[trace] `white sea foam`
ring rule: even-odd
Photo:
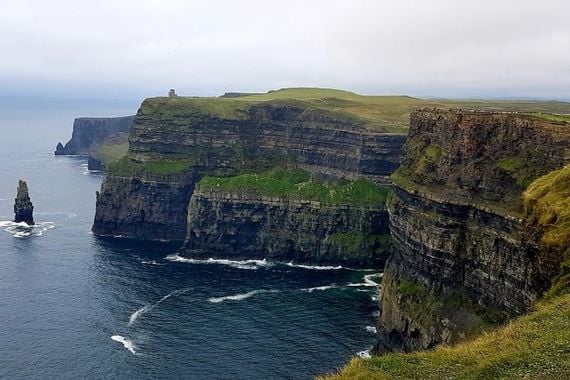
[[[365,330],[371,333],[376,334],[377,332],[377,328],[374,326],[367,326],[366,325]]]
[[[177,262],[187,263],[192,264],[212,264],[225,265],[240,269],[257,269],[261,267],[269,267],[273,265],[265,259],[261,260],[245,260],[237,261],[239,260],[217,259],[212,258],[206,259],[200,259],[186,258],[182,257],[177,254],[171,254],[166,257],[166,260]]]
[[[320,266],[314,265],[316,266],[297,264],[292,263],[294,262],[290,262],[285,265],[292,267],[315,270],[338,270],[343,269],[343,267],[339,265],[340,266]]]
[[[263,290],[254,290],[246,293],[233,295],[229,296],[219,297],[212,297],[207,300],[211,303],[221,303],[225,301],[240,301],[251,297],[257,294],[266,293],[275,293],[279,291],[277,290],[267,290],[261,289]]]
[[[55,227],[55,222],[43,222],[37,223],[33,225],[29,225],[24,222],[17,223],[10,221],[0,221],[0,228],[2,228],[7,232],[11,233],[15,238],[21,238],[31,236],[42,236],[44,232]]]
[[[335,284],[330,284],[332,285],[323,286],[308,288],[300,289],[301,291],[311,293],[315,291],[324,291],[326,290],[338,288],[339,286]]]
[[[380,284],[370,279],[375,278],[382,278],[383,274],[384,273],[375,273],[373,274],[369,274],[364,276],[363,278],[363,282],[361,283],[350,283],[345,286],[352,287],[378,287],[381,285]]]
[[[370,359],[371,357],[371,352],[370,354],[371,349],[366,349],[368,350],[364,350],[357,353],[357,356],[364,359]]]
[[[125,348],[130,351],[133,355],[136,355],[136,347],[133,342],[129,339],[119,335],[113,335],[111,338],[112,340],[123,344],[124,348]]]
[[[128,324],[130,326],[142,315],[153,309],[169,298],[173,296],[179,295],[185,293],[192,288],[186,288],[184,289],[179,289],[172,292],[166,295],[156,302],[152,304],[146,305],[138,310],[131,314]]]
[[[154,260],[148,261],[142,260],[141,263],[144,264],[149,265],[153,265],[158,266],[163,265],[165,264],[159,263],[158,262]]]

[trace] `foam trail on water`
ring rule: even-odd
[[[269,267],[273,265],[265,259],[261,260],[245,260],[237,261],[239,260],[217,259],[212,258],[206,259],[198,259],[186,258],[182,257],[177,254],[170,254],[165,259],[174,262],[179,262],[193,264],[212,264],[225,265],[240,269],[258,269],[261,267]]]
[[[158,263],[158,262],[154,260],[148,261],[142,260],[141,263],[144,264],[149,265],[153,265],[158,266],[163,265],[165,264]]]
[[[343,267],[339,265],[340,266],[319,266],[315,265],[315,266],[299,264],[295,264],[292,262],[290,262],[285,265],[292,267],[315,270],[338,270],[343,269]]]
[[[133,355],[136,355],[136,347],[132,341],[122,336],[118,335],[113,335],[111,338],[112,340],[123,344],[124,348],[125,348],[130,351]]]
[[[350,283],[345,286],[352,287],[376,287],[380,286],[380,284],[370,279],[375,278],[377,277],[382,279],[383,273],[375,273],[373,274],[369,274],[364,276],[363,279],[364,283]]]
[[[12,221],[0,221],[0,228],[2,228],[7,232],[11,233],[15,238],[21,238],[31,236],[42,236],[44,232],[55,227],[55,222],[45,222],[37,223],[34,225],[29,225],[24,222],[16,223]]]
[[[330,284],[332,285],[323,286],[308,288],[300,289],[301,291],[311,293],[315,291],[324,291],[326,290],[338,288],[339,286],[335,284]]]
[[[166,295],[156,302],[152,304],[145,306],[132,313],[129,319],[128,326],[132,325],[140,316],[144,314],[153,309],[169,298],[173,296],[182,294],[190,290],[190,288],[186,288],[184,289],[179,289],[172,292]]]
[[[225,301],[240,301],[251,297],[257,294],[264,293],[275,293],[279,291],[277,290],[265,290],[261,289],[263,290],[254,290],[246,293],[233,295],[229,296],[219,297],[212,297],[207,300],[211,303],[221,303]]]

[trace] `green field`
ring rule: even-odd
[[[360,206],[381,207],[385,204],[388,189],[377,185],[367,180],[361,179],[355,181],[338,184],[329,184],[312,181],[309,172],[301,169],[284,170],[279,168],[257,174],[243,174],[238,176],[225,178],[215,177],[205,177],[197,184],[202,192],[211,191],[244,192],[266,196],[302,200],[316,201],[328,204],[343,204]]]
[[[386,132],[405,133],[409,125],[409,115],[414,109],[427,107],[450,108],[497,111],[509,111],[525,113],[538,113],[534,116],[552,119],[553,115],[544,114],[570,114],[570,103],[554,101],[492,100],[461,100],[439,99],[423,99],[406,96],[369,96],[341,90],[317,88],[287,88],[268,92],[264,94],[248,95],[229,98],[203,98],[199,97],[153,98],[143,104],[140,111],[144,114],[157,113],[167,117],[184,114],[211,115],[229,119],[245,119],[250,105],[266,102],[274,102],[295,104],[307,110],[321,110],[330,112],[355,121],[355,123],[371,129]],[[567,120],[568,116],[556,115],[555,120]]]

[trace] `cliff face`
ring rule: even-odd
[[[440,343],[453,343],[509,316],[526,312],[540,295],[549,288],[551,280],[557,274],[561,257],[539,251],[535,237],[526,230],[522,212],[522,192],[527,185],[537,178],[568,163],[570,159],[570,129],[568,125],[522,115],[423,110],[412,114],[410,132],[403,164],[393,176],[396,185],[394,197],[389,201],[390,227],[393,239],[393,255],[388,263],[384,274],[381,304],[379,352],[389,349],[413,350],[432,347]]]
[[[127,116],[125,117],[103,118],[77,118],[74,120],[72,137],[68,143],[64,146],[59,142],[56,148],[55,155],[87,155],[91,152],[93,148],[105,142],[105,140],[114,135],[128,133],[135,116]]]
[[[387,213],[383,208],[375,208],[344,205],[328,205],[313,201],[306,201],[277,197],[264,196],[243,192],[230,192],[219,190],[198,188],[192,196],[188,210],[188,231],[184,248],[185,253],[192,257],[205,257],[220,256],[237,259],[261,259],[265,258],[281,261],[292,261],[304,263],[323,263],[356,267],[382,267],[387,257],[390,244]]]
[[[14,222],[18,223],[23,222],[29,225],[34,225],[33,212],[33,205],[29,196],[28,188],[26,182],[20,179],[17,190],[17,195],[15,199],[14,209],[15,217]]]
[[[382,183],[400,162],[404,135],[375,132],[366,128],[353,118],[331,112],[306,107],[293,101],[279,102],[245,102],[232,99],[155,98],[145,100],[135,118],[129,137],[128,167],[152,167],[161,172],[165,165],[176,167],[177,174],[192,172],[188,179],[180,182],[176,176],[167,180],[145,179],[142,171],[123,171],[119,174],[110,172],[97,199],[97,210],[93,230],[96,234],[126,235],[146,239],[167,235],[177,240],[185,240],[187,210],[195,180],[206,174],[230,175],[245,171],[259,171],[278,165],[299,167],[326,175],[349,178],[366,177]],[[164,208],[164,215],[170,215],[170,220],[163,219],[163,227],[172,231],[160,232],[156,224],[151,227],[156,233],[146,234],[139,232],[146,229],[148,209]],[[168,198],[165,188],[175,186],[180,197]],[[118,188],[125,180],[143,185]],[[140,228],[134,229],[129,226],[130,220],[138,221]],[[150,203],[161,198],[160,204]],[[180,161],[188,164],[180,166]],[[116,197],[121,192],[122,198]]]

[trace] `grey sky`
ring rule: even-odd
[[[214,95],[227,90],[258,91],[291,86],[317,86],[343,88],[365,93],[403,93],[412,95],[570,98],[570,1],[566,0],[414,0],[200,0],[101,0],[97,1],[31,0],[0,0],[0,94],[100,97],[138,97],[162,94],[174,86],[182,94]]]

